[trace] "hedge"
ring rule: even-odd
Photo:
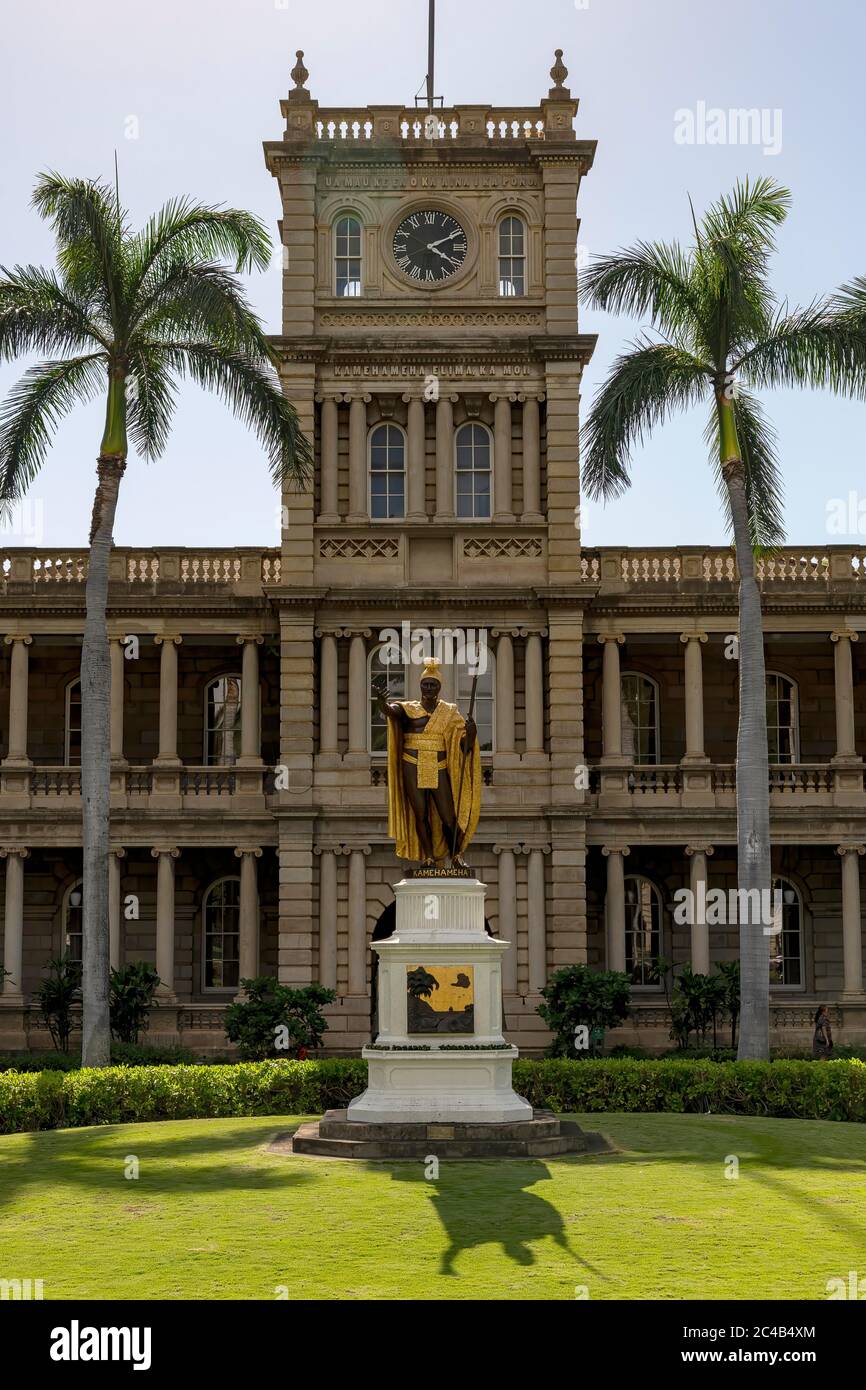
[[[127,1067],[0,1074],[0,1133],[169,1119],[318,1114],[329,1108],[342,1108],[366,1086],[367,1064],[358,1058],[299,1061],[280,1060],[226,1065]],[[596,1060],[519,1060],[514,1067],[514,1087],[536,1107],[565,1112],[650,1112],[707,1113],[866,1122],[866,1064],[856,1060],[825,1062],[784,1061],[712,1063],[600,1059]]]

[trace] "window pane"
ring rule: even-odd
[[[241,746],[241,677],[237,675],[226,675],[218,678],[208,686],[206,714],[206,764],[233,766]]]
[[[237,988],[239,981],[239,927],[240,881],[236,878],[228,878],[214,885],[207,894],[204,909],[204,979],[206,988]]]

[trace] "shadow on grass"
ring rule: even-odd
[[[427,1178],[423,1167],[395,1166],[391,1176],[395,1182],[423,1182],[449,1242],[442,1252],[439,1273],[457,1277],[454,1262],[459,1254],[487,1244],[500,1244],[505,1255],[523,1267],[534,1265],[537,1257],[530,1244],[549,1237],[578,1264],[600,1277],[605,1277],[570,1247],[562,1215],[545,1197],[525,1189],[553,1177],[546,1165],[538,1159],[521,1160],[509,1159],[495,1165],[491,1162],[478,1165],[466,1162],[442,1165],[436,1178]],[[488,1179],[489,1186],[486,1191],[478,1181],[479,1173]]]
[[[208,1121],[194,1122],[202,1126],[193,1134],[171,1134],[171,1122],[164,1122],[157,1136],[133,1135],[125,1125],[73,1130],[30,1132],[24,1150],[13,1157],[5,1151],[0,1162],[0,1206],[10,1202],[28,1188],[69,1186],[104,1194],[115,1181],[127,1185],[124,1168],[131,1157],[138,1161],[140,1177],[134,1181],[139,1195],[162,1195],[183,1190],[276,1192],[319,1181],[313,1170],[264,1162],[260,1156],[261,1132],[243,1126],[227,1129],[221,1126],[208,1134]],[[275,1118],[275,1127],[286,1128],[286,1119]]]

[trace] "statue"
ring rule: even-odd
[[[387,680],[381,676],[373,685],[374,699],[387,721],[388,769],[388,834],[395,841],[397,857],[431,868],[449,864],[465,869],[462,856],[476,831],[480,812],[481,766],[476,726],[471,713],[464,719],[457,706],[440,699],[441,671],[438,660],[426,659],[420,681],[421,700],[387,701]]]

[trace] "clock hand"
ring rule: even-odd
[[[448,256],[447,254],[440,251],[435,244],[432,244],[427,248],[453,265],[457,264],[453,257]]]
[[[457,230],[435,242],[428,244],[428,249],[433,249],[446,241],[453,239],[461,233]]]

